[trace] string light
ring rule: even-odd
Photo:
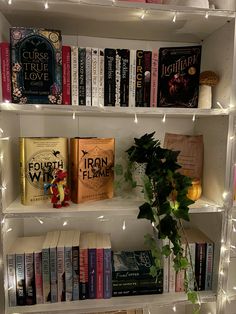
[[[134,119],[134,123],[136,123],[137,125],[138,121],[137,114],[135,113]]]
[[[2,128],[0,128],[0,131],[3,135],[4,132]]]
[[[165,123],[166,121],[166,115],[165,113],[162,119],[162,122]]]
[[[220,102],[218,101],[215,103],[222,109],[224,109]]]
[[[113,6],[114,5],[116,4],[116,0],[113,0],[111,1]]]
[[[1,141],[7,141],[11,138],[9,137],[4,137],[0,138]]]
[[[36,219],[40,224],[44,224],[44,221],[41,219],[37,217],[36,218]]]
[[[49,8],[48,1],[46,1],[44,5],[45,10],[47,10]]]
[[[12,4],[12,0],[8,0],[8,4],[11,5]]]
[[[231,135],[233,136],[229,136],[231,137],[229,138],[231,141],[234,140],[234,135]]]
[[[175,12],[173,17],[172,22],[175,23],[177,18],[177,12]]]
[[[176,313],[176,306],[174,305],[172,309],[174,313],[175,311]]]
[[[4,224],[5,222],[5,217],[3,217],[2,221],[1,219],[1,224]]]
[[[69,224],[67,223],[69,222],[65,221],[63,222],[63,226],[65,226]]]
[[[226,199],[228,195],[228,192],[226,191],[225,190],[222,194],[223,199]]]
[[[222,276],[224,276],[224,271],[222,269],[220,272],[221,277]]]
[[[2,185],[0,188],[0,190],[4,191],[8,188],[4,185]]]
[[[73,112],[73,117],[72,117],[74,121],[75,119],[75,112]]]
[[[6,232],[7,233],[11,232],[12,230],[12,228],[8,228]]]
[[[140,17],[140,18],[142,21],[145,17],[147,13],[147,11],[143,11]]]
[[[38,110],[40,107],[40,105],[35,105],[35,106]]]
[[[208,19],[209,15],[209,12],[206,12],[205,14],[205,18]]]
[[[97,219],[103,219],[105,217],[102,215],[100,216],[98,216]]]
[[[125,230],[126,230],[126,224],[125,219],[123,222],[122,229]]]
[[[196,118],[195,114],[194,114],[192,118],[192,120],[194,123]]]

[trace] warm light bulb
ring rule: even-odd
[[[122,229],[125,230],[126,228],[126,224],[125,219],[123,222]]]
[[[8,4],[11,5],[12,4],[12,0],[8,0]]]
[[[63,222],[63,226],[65,226],[69,223],[66,221],[65,221]]]
[[[72,117],[74,121],[75,119],[75,112],[73,112],[73,116]]]
[[[194,114],[192,118],[192,120],[194,123],[196,118],[195,114]]]
[[[138,121],[137,114],[135,112],[134,123],[136,123],[137,125]]]
[[[208,19],[209,15],[209,12],[206,12],[205,14],[205,18]]]
[[[49,7],[47,0],[44,5],[45,10],[47,10]]]
[[[162,119],[162,122],[165,123],[166,121],[166,115],[165,113]]]
[[[172,22],[175,23],[177,18],[177,13],[175,12],[173,17]]]
[[[176,313],[176,306],[174,305],[172,309],[174,313],[175,311]]]

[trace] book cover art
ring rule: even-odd
[[[92,200],[99,200],[113,197],[113,185],[114,173],[113,169],[114,165],[114,138],[73,138],[70,143],[71,183],[71,200],[76,203],[86,202]]]
[[[62,55],[61,32],[56,30],[52,30],[39,28],[34,28],[14,27],[10,29],[11,64],[12,78],[12,102],[21,104],[26,103],[57,104],[62,104]]]
[[[160,48],[159,53],[159,63],[158,70],[159,68],[158,83],[158,107],[180,107],[193,108],[197,107],[198,103],[199,80],[201,56],[201,46],[190,46],[188,47],[178,47]]]
[[[20,138],[20,139],[20,177],[21,199],[22,204],[27,205],[38,204],[48,202],[50,195],[50,189],[45,189],[45,187],[53,178],[53,170],[60,169],[67,170],[67,138],[62,138],[24,137]]]

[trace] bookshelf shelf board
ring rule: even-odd
[[[66,0],[58,0],[51,3],[49,8],[45,14],[41,0],[22,0],[20,1],[14,1],[14,9],[10,10],[7,1],[1,1],[0,5],[0,9],[11,25],[16,26],[22,25],[32,27],[42,27],[42,20],[45,28],[61,29],[63,34],[68,35],[78,35],[134,39],[155,40],[160,40],[180,42],[199,42],[207,37],[225,24],[234,17],[234,12],[223,10],[217,10],[194,8],[179,6],[137,3],[129,3],[121,1],[116,1],[115,5],[109,0],[84,0],[79,3],[78,1]],[[140,17],[146,9],[148,12],[143,21]],[[177,11],[177,18],[175,23],[172,23],[173,16]],[[207,11],[208,13],[208,19],[204,18]]]
[[[161,116],[165,115],[169,117],[191,117],[195,115],[195,119],[199,116],[207,117],[210,116],[215,116],[228,115],[231,111],[228,109],[209,109],[187,108],[171,108],[133,107],[113,107],[109,106],[101,107],[93,107],[65,105],[35,105],[29,104],[27,105],[9,104],[2,103],[0,106],[0,111],[3,111],[20,114],[41,115],[52,115],[91,116],[134,116],[135,113],[138,116]]]
[[[30,306],[12,307],[7,310],[6,314],[23,313],[41,313],[45,312],[49,314],[54,312],[60,313],[66,311],[69,313],[89,313],[98,311],[119,310],[123,309],[144,308],[149,308],[153,306],[170,306],[173,301],[175,305],[188,303],[185,293],[166,293],[159,295],[145,295],[139,296],[121,297],[117,297],[109,299],[75,301],[38,305]],[[201,301],[202,303],[209,302],[214,302],[216,299],[216,295],[211,291],[205,291],[200,293]]]
[[[20,218],[29,217],[52,217],[58,215],[61,217],[72,217],[74,216],[96,218],[102,216],[105,218],[119,216],[137,216],[138,212],[138,207],[145,201],[141,199],[124,198],[118,197],[114,197],[113,199],[109,199],[98,201],[88,202],[80,204],[71,203],[70,207],[54,209],[50,203],[50,200],[47,205],[27,206],[21,204],[19,198],[14,201],[3,213],[8,217]],[[213,213],[222,212],[222,208],[218,205],[204,198],[202,198],[190,206],[190,214],[205,213]]]

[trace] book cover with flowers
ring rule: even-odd
[[[22,104],[27,103],[36,104],[62,104],[62,52],[61,33],[60,31],[36,28],[11,27],[10,32],[11,62],[12,82],[12,102]]]

